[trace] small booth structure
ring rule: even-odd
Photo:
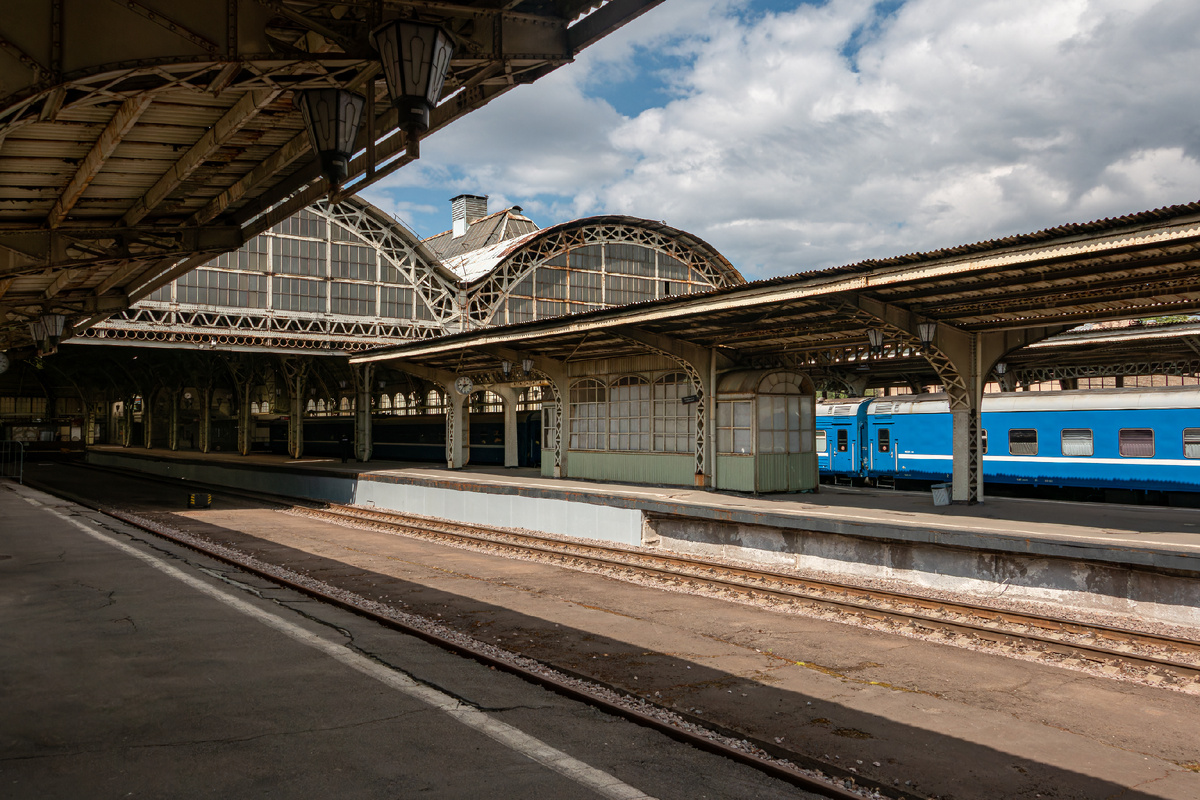
[[[810,492],[818,490],[819,481],[815,443],[815,396],[812,381],[800,373],[774,370],[753,370],[727,373],[719,379],[716,397],[717,454],[715,468],[715,486],[719,489],[748,492]]]
[[[730,372],[718,377],[714,404],[706,383],[695,370],[655,355],[636,358],[609,362],[586,362],[574,365],[563,403],[543,403],[542,470],[543,476],[687,486],[706,486],[741,492],[782,492],[817,491],[819,483],[815,442],[815,401],[813,384],[804,374],[783,370],[755,370]]]

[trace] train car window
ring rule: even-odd
[[[890,431],[881,427],[878,432],[878,451],[881,453],[888,453],[890,450]]]
[[[1036,455],[1038,451],[1037,429],[1009,429],[1009,453],[1013,455]]]
[[[1183,430],[1183,439],[1184,457],[1192,459],[1200,459],[1200,428],[1188,428]]]
[[[837,430],[837,448],[838,452],[846,452],[848,449],[848,432],[844,429]]]
[[[816,453],[823,454],[827,453],[827,436],[826,431],[822,430],[816,431]]]
[[[986,429],[981,429],[981,453],[986,455],[988,451],[988,433]]]
[[[1061,434],[1062,456],[1092,456],[1094,451],[1093,446],[1093,432],[1089,429],[1062,429]]]
[[[1119,434],[1119,452],[1121,456],[1126,457],[1149,458],[1154,456],[1154,433],[1152,429],[1120,429]]]

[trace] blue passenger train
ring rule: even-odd
[[[1042,392],[1019,392],[984,395],[982,410],[982,455],[985,483],[1142,492],[1185,493],[1200,492],[1200,387],[1171,387]],[[924,394],[819,401],[817,405],[817,445],[819,470],[823,476],[886,483],[897,478],[931,481],[949,481],[952,469],[952,421],[946,394]]]

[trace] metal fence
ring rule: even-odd
[[[0,441],[0,477],[15,478],[19,483],[23,483],[23,469],[25,457],[25,442],[10,440]]]

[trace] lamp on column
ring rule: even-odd
[[[322,172],[332,187],[339,187],[349,174],[349,161],[355,150],[355,143],[361,126],[365,97],[337,88],[307,89],[297,93],[297,99],[302,111],[314,151],[318,154]]]
[[[882,353],[883,347],[884,335],[882,331],[877,329],[871,328],[866,331],[869,343],[869,350],[872,355],[878,355]]]
[[[398,127],[404,129],[412,139],[429,128],[431,110],[439,101],[454,49],[450,36],[439,26],[407,20],[395,19],[383,24],[371,34],[379,55],[392,104],[399,113]]]
[[[924,347],[932,345],[936,336],[937,328],[937,324],[931,320],[918,323],[918,334],[921,342]]]

